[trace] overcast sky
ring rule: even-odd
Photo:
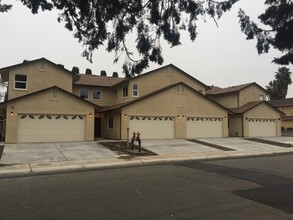
[[[222,87],[237,85],[251,82],[255,82],[264,87],[272,80],[279,66],[272,63],[273,58],[280,55],[279,51],[271,50],[269,54],[258,55],[255,47],[256,41],[246,41],[243,33],[241,33],[237,15],[239,8],[243,8],[255,21],[257,17],[265,9],[264,0],[243,0],[235,4],[233,9],[229,12],[224,14],[222,18],[218,21],[219,27],[218,29],[212,19],[207,18],[206,22],[200,21],[198,25],[198,38],[193,42],[189,41],[188,33],[181,35],[181,39],[182,45],[171,49],[167,44],[162,44],[163,47],[164,65],[172,63],[189,74],[208,85],[216,85]],[[109,76],[116,70],[122,78],[122,63],[125,61],[123,56],[118,64],[113,64],[114,54],[107,53],[103,47],[94,53],[93,64],[89,63],[86,59],[81,56],[83,49],[82,45],[74,38],[71,32],[64,28],[64,24],[57,22],[57,16],[58,12],[41,12],[34,16],[30,11],[20,3],[13,0],[2,0],[2,3],[9,3],[13,4],[13,10],[7,13],[0,13],[0,26],[1,30],[0,39],[0,68],[20,63],[24,60],[32,60],[44,57],[58,64],[63,64],[67,69],[71,70],[73,66],[79,66],[80,72],[84,72],[86,68],[92,69],[93,74],[100,74],[100,70],[105,70]],[[293,97],[293,87],[291,84],[287,97]],[[152,64],[145,72],[157,68],[161,66]],[[293,72],[293,68],[291,64],[288,68]]]

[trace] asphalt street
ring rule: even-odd
[[[72,173],[41,175],[26,177],[4,178],[0,179],[0,219],[94,219],[226,219],[293,219],[293,168],[292,163],[293,155],[282,155],[284,156],[264,157],[200,162],[192,161],[180,162],[169,164],[162,164],[99,170]]]

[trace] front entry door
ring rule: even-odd
[[[101,118],[95,118],[94,131],[94,136],[97,137],[101,137]]]

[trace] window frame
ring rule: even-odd
[[[114,117],[113,116],[109,116],[107,122],[107,126],[109,130],[113,130],[114,128]]]
[[[95,100],[102,100],[102,90],[99,88],[93,88],[92,91],[92,99]],[[94,95],[95,95],[95,91],[99,91],[100,92],[99,97],[100,98],[95,98]]]
[[[79,90],[79,97],[83,99],[88,99],[89,95],[89,89],[86,87],[80,87]],[[87,90],[87,96],[86,97],[82,97],[82,90]]]
[[[137,83],[133,83],[135,84],[132,84],[132,96],[135,97],[139,97],[139,85]],[[136,90],[135,88],[134,90],[134,86],[137,86]],[[134,94],[136,91],[137,94],[136,95]]]
[[[127,98],[128,96],[128,91],[129,93],[128,89],[128,85],[124,86],[122,88],[122,98]],[[127,91],[126,96],[124,95],[125,91],[125,87],[126,89],[126,93]]]
[[[17,90],[27,90],[28,86],[28,75],[26,74],[15,74],[14,77],[14,89]],[[25,81],[17,80],[16,79],[17,76],[25,76],[26,78],[26,80]],[[25,85],[25,88],[20,88],[16,87],[17,82],[18,83],[20,83]]]

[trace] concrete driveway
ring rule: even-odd
[[[19,144],[6,144],[0,162],[0,164],[12,164],[35,163],[65,162],[70,161],[81,161],[107,159],[118,159],[120,156],[110,150],[97,142],[64,142],[62,143],[41,143]],[[279,153],[293,151],[293,148],[288,148],[250,141],[242,138],[211,138],[207,139],[197,139],[203,142],[209,143],[213,145],[222,147],[232,151],[226,151],[222,149],[204,145],[205,144],[196,143],[182,139],[143,140],[141,146],[159,155],[154,157],[170,158],[168,157],[176,158],[182,156],[188,157],[191,155],[198,157],[206,158],[224,156],[251,155],[265,153]],[[264,139],[293,144],[293,137],[274,137],[272,138],[262,138]]]
[[[95,142],[64,142],[62,143],[39,143],[17,144],[6,144],[0,162],[0,164],[16,164],[21,163],[42,162],[40,163],[50,162],[84,160],[98,159],[115,158],[119,156],[100,144]]]

